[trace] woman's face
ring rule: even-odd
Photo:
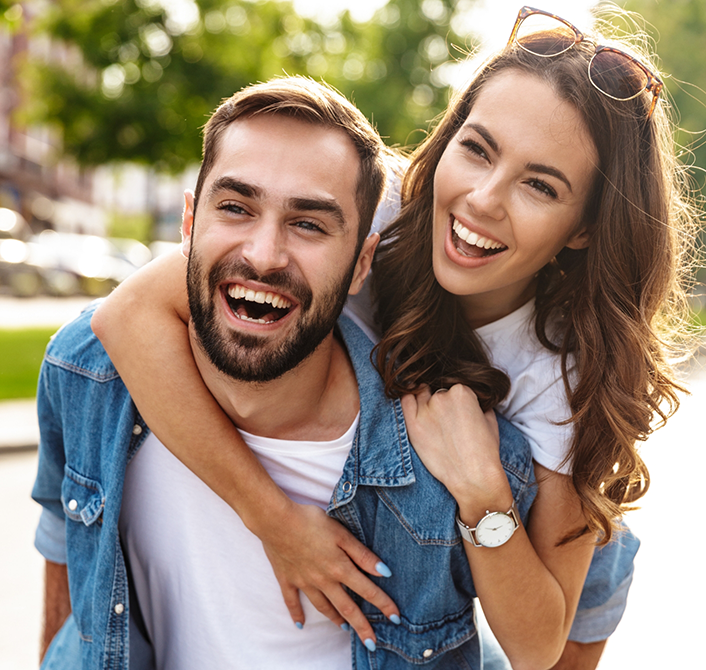
[[[460,297],[468,320],[474,328],[496,320],[519,307],[534,295],[536,273],[566,246],[576,249],[588,246],[588,236],[581,224],[581,215],[590,190],[598,161],[596,148],[578,111],[569,103],[560,99],[550,85],[538,78],[515,69],[497,74],[485,84],[463,126],[449,143],[436,169],[434,183],[433,265],[436,278],[444,289]]]

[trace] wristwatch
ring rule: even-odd
[[[476,547],[499,547],[508,541],[519,526],[519,520],[515,501],[507,512],[491,512],[487,510],[485,515],[477,524],[475,528],[471,528],[462,522],[457,511],[456,520],[462,538]]]

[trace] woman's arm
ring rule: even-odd
[[[551,667],[560,657],[565,645],[594,549],[595,537],[588,535],[561,546],[556,546],[568,534],[585,526],[580,503],[570,484],[570,478],[535,464],[538,488],[527,529],[521,525],[506,543],[494,548],[476,547],[464,542],[476,589],[489,625],[516,670]],[[446,392],[431,395],[426,390],[418,395],[403,397],[403,406],[411,440],[418,454],[432,474],[447,487],[458,503],[460,520],[472,528],[489,511],[507,511],[512,503],[512,491],[499,459],[497,427],[493,413],[483,414],[472,391],[458,384]]]
[[[346,619],[362,639],[375,639],[371,625],[340,584],[345,585],[380,609],[387,617],[399,613],[391,599],[355,566],[380,577],[377,557],[319,507],[293,503],[273,481],[203,383],[192,354],[186,324],[189,318],[186,284],[186,259],[177,251],[154,260],[119,286],[96,312],[92,321],[93,330],[102,342],[130,392],[145,421],[167,448],[231,506],[251,531],[259,537],[272,564],[287,606],[294,621],[304,623],[304,616],[297,589],[302,590],[319,610],[340,626]]]

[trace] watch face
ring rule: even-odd
[[[515,524],[512,518],[508,514],[501,512],[495,512],[487,515],[479,522],[475,530],[477,541],[485,547],[496,547],[501,545],[508,541],[512,535],[515,529]]]

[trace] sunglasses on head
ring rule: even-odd
[[[646,91],[652,93],[652,103],[646,118],[651,117],[664,85],[661,79],[638,60],[629,54],[613,47],[596,44],[569,22],[549,12],[525,6],[520,9],[508,43],[516,44],[524,50],[537,56],[550,58],[562,54],[581,42],[587,42],[594,46],[595,51],[588,65],[588,77],[593,86],[606,96],[619,101],[626,101],[637,97]]]

